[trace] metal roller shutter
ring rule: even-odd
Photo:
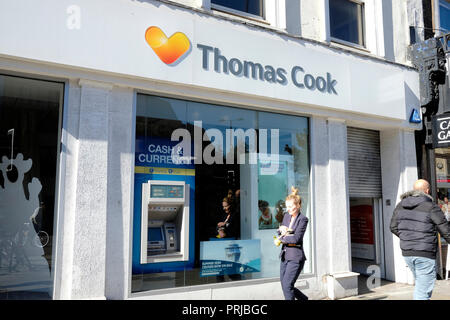
[[[348,156],[349,195],[349,197],[360,197],[381,198],[382,194],[381,172],[380,149],[380,144],[379,131],[356,128],[348,127],[347,130]]]

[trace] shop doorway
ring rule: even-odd
[[[382,195],[382,183],[380,149],[380,136],[379,131],[359,128],[347,127],[348,164],[351,234],[352,270],[361,274],[368,275],[374,275],[380,278],[385,278],[384,246],[382,203],[381,199]]]
[[[224,220],[225,214],[223,210],[223,199],[229,196],[232,202],[232,208],[236,225],[236,229],[232,237],[236,239],[239,238],[240,232],[240,172],[239,165],[228,165],[224,164],[218,165],[207,165],[204,164],[196,166],[196,199],[201,199],[195,208],[197,216],[202,218],[196,220],[196,234],[197,238],[196,245],[196,260],[200,260],[200,241],[209,241],[218,235],[217,227],[217,223]]]
[[[369,276],[373,275],[380,278],[385,278],[384,242],[381,198],[350,198],[351,241],[352,263],[352,271]]]
[[[64,85],[60,83],[0,75],[0,299],[51,299],[53,288],[53,231],[55,207],[55,195],[60,125]]]

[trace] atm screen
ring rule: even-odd
[[[183,192],[184,188],[183,186],[175,185],[152,185],[151,187],[150,194],[151,198],[183,198]]]
[[[163,238],[162,227],[159,227],[155,228],[148,228],[148,241],[163,241]]]

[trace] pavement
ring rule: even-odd
[[[368,288],[367,281],[368,277],[360,275],[358,278],[358,291],[360,293],[356,296],[340,299],[341,300],[412,300],[413,298],[414,285],[412,285],[381,280],[380,286],[373,288]],[[448,280],[436,280],[436,281],[431,300],[450,300],[450,279]]]

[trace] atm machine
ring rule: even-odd
[[[172,181],[150,180],[142,185],[141,243],[141,255],[140,260],[141,264],[170,262],[185,261],[189,261],[189,185],[182,181]]]

